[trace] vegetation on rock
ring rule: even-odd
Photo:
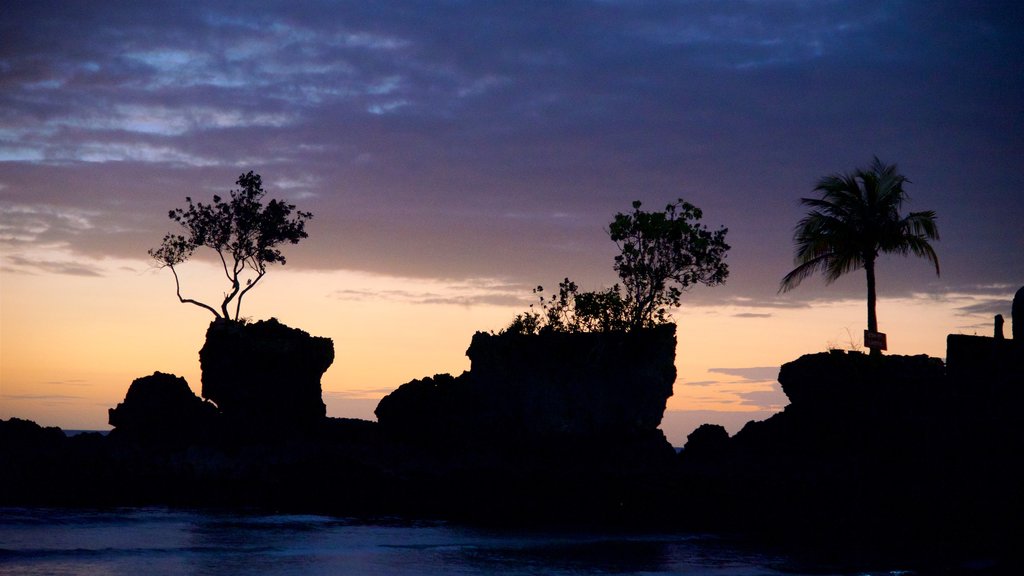
[[[724,261],[730,247],[725,241],[726,227],[713,231],[700,223],[702,210],[680,199],[659,211],[643,211],[641,201],[632,202],[633,212],[616,214],[609,226],[609,235],[620,250],[614,261],[614,268],[622,282],[602,291],[581,292],[576,283],[566,277],[559,285],[559,294],[544,298],[542,285],[532,291],[539,296],[539,306],[516,316],[504,333],[533,334],[545,330],[564,332],[601,332],[617,330],[628,331],[669,323],[670,309],[679,306],[682,293],[697,283],[712,286],[724,283],[728,275],[728,266]]]
[[[304,225],[312,216],[310,212],[297,211],[295,206],[274,198],[265,205],[261,202],[265,194],[260,175],[250,171],[239,177],[236,183],[240,188],[230,192],[230,200],[225,200],[215,194],[212,205],[193,201],[191,197],[186,197],[188,208],[169,210],[169,218],[185,228],[186,234],[166,234],[159,247],[147,251],[156,261],[173,272],[179,301],[204,308],[218,318],[238,321],[242,299],[265,276],[268,265],[276,263],[285,264],[286,260],[278,246],[284,243],[295,244],[307,236]],[[180,281],[176,267],[189,259],[197,248],[204,246],[213,250],[217,255],[230,286],[218,308],[200,301],[182,296]],[[234,303],[233,315],[229,308]]]

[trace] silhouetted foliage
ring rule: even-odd
[[[547,298],[543,296],[543,287],[539,286],[532,291],[538,295],[538,309],[531,305],[529,310],[516,316],[510,324],[503,332],[522,334],[535,334],[545,330],[564,332],[602,332],[628,329],[627,303],[623,298],[619,284],[603,291],[591,292],[580,292],[577,284],[566,277],[559,285],[559,292]]]
[[[559,285],[559,293],[544,299],[542,285],[532,291],[539,296],[539,309],[532,304],[529,311],[516,316],[504,332],[531,334],[546,330],[573,332],[625,331],[658,325],[669,321],[669,308],[679,306],[681,294],[694,284],[717,285],[723,283],[728,275],[728,267],[724,260],[729,247],[724,240],[727,228],[711,231],[699,223],[702,213],[700,209],[680,199],[666,206],[664,211],[647,212],[642,210],[640,201],[633,202],[633,212],[616,214],[609,228],[610,237],[619,248],[620,254],[615,257],[614,268],[622,281],[603,291],[581,292],[576,283],[566,278]]]
[[[726,227],[712,232],[699,223],[703,212],[693,205],[680,199],[667,205],[664,211],[648,212],[641,210],[641,201],[633,201],[633,213],[617,213],[609,229],[611,238],[619,248],[620,254],[615,257],[614,268],[622,281],[628,309],[629,327],[635,329],[667,322],[668,308],[679,306],[681,293],[697,283],[712,286],[723,283],[728,275],[728,267],[724,260],[730,247],[725,241]]]
[[[278,200],[270,200],[264,207],[262,200],[265,194],[260,175],[251,171],[239,177],[236,183],[240,188],[230,192],[230,199],[226,201],[216,194],[211,205],[193,201],[191,197],[186,197],[188,208],[169,210],[169,218],[185,228],[185,234],[167,234],[159,247],[149,250],[150,255],[173,272],[179,302],[192,304],[208,310],[218,318],[238,320],[242,298],[265,276],[268,265],[276,263],[285,264],[286,260],[278,247],[285,242],[295,244],[307,236],[304,223],[312,217],[310,212],[296,211],[294,205]],[[196,249],[204,246],[216,251],[231,289],[225,293],[219,309],[194,299],[182,297],[179,278],[175,267],[189,259]],[[235,308],[233,318],[228,309],[233,300]]]
[[[939,239],[935,211],[912,212],[902,217],[899,210],[908,197],[902,186],[910,180],[898,172],[896,164],[887,165],[875,157],[869,169],[858,169],[851,173],[829,175],[819,181],[814,190],[822,193],[822,198],[802,198],[801,203],[811,209],[796,227],[794,235],[796,267],[781,280],[780,292],[791,290],[800,284],[803,279],[819,271],[825,273],[826,283],[831,283],[846,273],[864,267],[867,278],[867,297],[868,331],[877,332],[875,262],[880,253],[912,254],[927,259],[934,264],[938,276],[939,272],[938,258],[929,241]]]

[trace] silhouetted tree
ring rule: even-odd
[[[218,318],[238,320],[242,299],[266,274],[267,266],[274,263],[286,264],[286,259],[277,246],[284,243],[295,244],[309,235],[305,232],[305,222],[313,217],[310,212],[296,211],[294,205],[278,200],[270,200],[264,207],[262,200],[265,194],[260,175],[251,171],[240,176],[236,182],[240,189],[230,191],[230,199],[226,201],[215,194],[212,204],[196,203],[190,197],[186,197],[188,208],[169,210],[169,218],[185,228],[185,234],[167,234],[159,247],[147,251],[151,256],[173,272],[179,301],[204,308]],[[216,251],[231,289],[225,293],[219,308],[181,295],[181,288],[176,266],[186,261],[202,245]],[[234,300],[234,317],[228,310]]]
[[[831,283],[846,273],[863,267],[867,277],[867,312],[868,331],[877,332],[875,262],[880,253],[911,254],[926,258],[934,264],[938,276],[939,272],[938,258],[929,241],[939,239],[935,211],[912,212],[902,217],[900,211],[908,196],[902,186],[910,181],[898,172],[896,164],[886,165],[876,157],[868,169],[858,169],[851,173],[829,175],[819,181],[814,190],[822,193],[822,198],[802,198],[801,203],[811,209],[796,227],[794,237],[796,267],[781,280],[780,292],[791,290],[807,277],[819,271],[825,273],[826,283]]]
[[[648,212],[641,210],[641,201],[633,201],[633,212],[616,214],[609,228],[609,234],[621,252],[615,258],[614,268],[623,283],[629,327],[635,329],[665,322],[669,307],[679,307],[681,293],[697,283],[712,286],[723,283],[728,275],[728,267],[724,260],[730,247],[725,241],[726,227],[711,231],[701,224],[702,210],[681,199],[667,205],[664,211]]]
[[[545,330],[568,332],[589,332],[638,329],[668,322],[669,307],[679,306],[681,293],[696,283],[712,286],[723,283],[728,275],[728,267],[724,260],[730,247],[724,240],[727,228],[711,231],[699,223],[702,216],[701,210],[680,199],[660,212],[644,212],[639,201],[633,202],[633,212],[616,214],[609,228],[609,234],[620,250],[613,263],[622,283],[602,291],[581,292],[576,284],[567,278],[560,283],[558,294],[545,299],[541,285],[533,291],[539,295],[539,311],[532,304],[529,311],[516,316],[504,332],[532,334]]]

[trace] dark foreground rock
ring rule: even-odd
[[[185,379],[169,374],[156,372],[152,375],[136,379],[129,387],[124,402],[109,410],[109,424],[114,427],[113,436],[121,436],[145,442],[166,443],[170,442],[187,444],[201,442],[216,432],[218,412],[215,406],[205,402],[193,393]]]
[[[212,322],[207,331],[205,343],[199,354],[202,371],[202,396],[216,403],[229,428],[244,429],[251,433],[266,431],[277,433],[314,427],[326,416],[326,407],[322,400],[321,377],[334,361],[333,342],[327,338],[312,336],[301,330],[289,327],[273,319],[249,324],[219,320]]]
[[[1016,464],[1024,453],[1024,434],[1016,414],[1024,372],[992,369],[990,350],[964,355],[956,378],[947,374],[940,360],[921,356],[875,356],[837,352],[808,355],[781,367],[779,381],[791,402],[783,411],[762,422],[751,422],[725,443],[718,434],[694,437],[681,454],[680,489],[701,499],[680,495],[697,524],[742,529],[774,537],[796,539],[822,547],[868,542],[874,552],[914,552],[920,557],[941,557],[973,550],[1009,550],[1013,540],[1001,529],[1024,517],[1024,471]],[[964,351],[953,349],[951,358]]]
[[[586,441],[607,438],[627,439],[645,437],[658,429],[675,380],[675,325],[666,325],[633,333],[620,332],[575,334],[549,333],[534,335],[476,333],[467,352],[472,368],[456,378],[446,374],[407,383],[382,399],[375,411],[383,429],[403,438],[435,438],[450,442],[480,441],[502,445],[543,442]]]
[[[675,325],[668,325],[633,333],[543,334],[532,335],[476,333],[468,350],[472,369],[456,377],[445,374],[406,383],[380,401],[376,411],[381,430],[392,441],[407,447],[420,464],[404,469],[412,484],[420,488],[423,499],[478,517],[549,518],[566,514],[579,518],[649,515],[662,506],[658,499],[674,465],[674,451],[658,428],[675,380]]]

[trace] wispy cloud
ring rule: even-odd
[[[0,242],[13,243],[33,243],[44,239],[55,232],[67,235],[79,235],[95,229],[94,219],[99,215],[99,211],[40,204],[33,205],[4,202],[0,199]]]
[[[60,402],[67,401],[76,401],[84,399],[86,397],[74,395],[48,394],[3,394],[2,397],[9,400],[24,401],[56,401]]]
[[[759,410],[776,411],[783,409],[789,403],[788,398],[777,385],[768,390],[737,391],[736,394],[740,399],[740,405],[753,407]]]
[[[478,281],[473,280],[426,287],[418,290],[388,289],[371,290],[367,289],[343,289],[332,292],[332,297],[343,300],[365,301],[370,300],[380,300],[413,304],[473,306],[478,305],[513,306],[524,305],[530,292],[519,285],[498,282]]]
[[[698,381],[684,381],[680,383],[687,386],[709,386],[719,384],[723,382],[722,380],[700,380]]]
[[[1012,303],[1010,300],[998,299],[993,299],[963,306],[957,308],[958,313],[965,316],[982,314],[989,315],[1002,314],[1009,319]]]
[[[6,258],[6,263],[0,265],[5,271],[16,273],[41,274],[55,274],[88,277],[103,277],[102,273],[94,267],[79,262],[39,260],[18,255],[13,255]]]
[[[751,367],[729,368],[709,368],[708,372],[728,375],[738,377],[745,381],[752,382],[773,381],[778,377],[779,367],[772,366],[766,367]]]
[[[70,379],[66,380],[53,380],[45,382],[45,384],[50,385],[71,386],[75,387],[84,386],[91,386],[91,384],[88,380],[80,379]]]
[[[325,391],[323,393],[326,398],[341,400],[378,400],[394,391],[397,387],[368,388]]]

